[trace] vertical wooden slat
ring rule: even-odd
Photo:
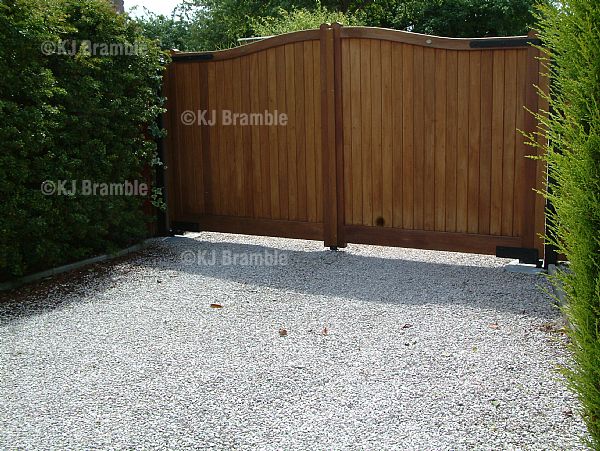
[[[349,40],[350,46],[350,83],[351,123],[351,130],[352,138],[351,142],[352,152],[352,184],[353,188],[352,205],[352,215],[351,224],[362,224],[363,213],[362,206],[363,202],[362,165],[362,149],[361,108],[361,65],[360,40]],[[351,219],[347,217],[347,222]]]
[[[228,215],[238,215],[238,194],[236,191],[236,169],[235,136],[235,131],[233,125],[224,125],[224,133],[221,139],[225,140],[225,151],[224,155],[226,171],[226,182],[227,191],[224,195],[226,199],[227,211]],[[233,74],[233,60],[225,60],[223,66],[224,91],[223,100],[223,110],[234,111]]]
[[[423,195],[424,214],[423,226],[424,230],[435,230],[435,82],[436,70],[435,49],[424,48],[423,79],[424,90],[423,95],[424,108],[423,153],[424,166],[423,185],[424,194]]]
[[[414,121],[414,45],[403,44],[403,63],[402,67],[403,89],[403,106],[402,113],[403,117],[402,164],[403,202],[402,200],[403,212],[403,228],[408,229],[412,229],[414,224],[414,137],[413,129]]]
[[[402,164],[403,148],[403,75],[403,45],[398,43],[392,43],[392,102],[393,108],[392,117],[393,137],[392,135],[393,169],[393,227],[402,228],[403,222],[403,168]]]
[[[254,201],[253,172],[252,143],[252,127],[244,127],[242,133],[243,159],[243,187],[245,194],[245,202],[243,210],[243,215],[249,217],[253,217]],[[242,73],[241,79],[242,81],[242,99],[241,103],[242,113],[248,113],[252,110],[251,106],[250,81],[250,64],[249,66],[250,57],[246,57],[242,59],[240,66]]]
[[[413,179],[413,192],[414,200],[413,217],[414,215],[413,227],[418,230],[423,230],[424,222],[424,100],[423,67],[423,47],[419,46],[414,46],[414,65],[413,69],[414,89],[414,109],[413,132],[414,136],[413,143],[414,155],[413,160],[414,164]]]
[[[351,77],[350,54],[350,41],[346,39],[341,41],[342,51],[342,95],[343,109],[342,113],[343,127],[344,176],[344,201],[345,207],[344,224],[353,224],[353,176],[352,172],[353,168],[352,155],[352,126]]]
[[[279,189],[280,211],[280,217],[285,220],[290,219],[289,212],[289,196],[288,163],[287,132],[289,126],[289,125],[277,127],[278,153],[278,171]],[[286,94],[287,90],[286,81],[286,75],[287,69],[285,68],[286,62],[285,49],[284,45],[276,48],[277,65],[276,69],[277,103],[281,112],[289,118],[289,110],[287,106]]]
[[[281,219],[280,208],[279,180],[278,137],[278,128],[281,126],[273,125],[268,126],[269,138],[269,160],[270,188],[271,218],[276,219]],[[268,111],[275,120],[275,115],[278,114],[277,101],[277,68],[276,49],[272,48],[267,51],[267,65]]]
[[[515,148],[515,184],[513,200],[513,236],[520,236],[522,229],[522,220],[523,194],[528,183],[524,175],[525,160],[527,153],[526,138],[519,132],[517,132]],[[525,125],[524,121],[526,112],[525,111],[526,89],[525,81],[527,60],[527,50],[518,50],[517,61],[517,72],[516,89],[517,93],[516,110],[515,114],[516,118],[516,126],[517,130],[525,130]]]
[[[502,187],[502,210],[501,231],[502,235],[508,236],[512,236],[513,232],[512,228],[513,222],[514,187],[515,179],[514,169],[516,134],[516,104],[517,64],[517,50],[507,50],[505,54],[505,72],[504,77],[505,81],[504,102],[504,119]]]
[[[243,167],[244,163],[243,146],[243,130],[241,126],[232,126],[228,127],[233,135],[234,145],[233,153],[235,160],[235,178],[231,181],[233,185],[233,190],[235,194],[235,213],[239,216],[244,216],[247,203],[247,199],[243,185]],[[237,58],[232,61],[232,91],[233,97],[232,108],[232,112],[236,114],[242,113],[241,102],[242,104],[241,63],[240,58]]]
[[[493,51],[489,50],[483,50],[481,58],[481,115],[480,158],[479,173],[478,230],[479,234],[486,235],[490,233],[491,201],[491,171],[492,149],[492,122],[493,100],[494,93],[493,86]]]
[[[371,139],[372,133],[370,120],[372,112],[371,105],[372,100],[370,79],[371,75],[370,44],[370,39],[361,39],[360,43],[361,65],[360,63],[361,83],[360,88],[361,110],[361,130],[362,186],[363,196],[362,209],[363,213],[362,218],[362,225],[369,226],[373,224],[372,217],[372,207],[373,203],[372,198],[372,148]]]
[[[210,129],[210,145],[207,152],[210,157],[210,167],[212,183],[211,182],[212,214],[220,214],[221,212],[220,183],[219,147],[219,137],[218,133],[219,129],[218,124],[214,124]],[[217,63],[208,63],[208,82],[209,88],[208,113],[206,114],[212,118],[213,111],[217,109],[218,100],[216,71]]]
[[[288,168],[287,172],[288,178],[288,200],[289,216],[290,220],[299,220],[298,209],[298,189],[297,166],[296,143],[296,122],[295,69],[294,44],[285,45],[285,61],[286,83],[286,102],[288,114],[288,123],[286,127],[288,156],[287,155]]]
[[[198,122],[181,126],[180,142],[179,173],[180,171],[182,193],[181,194],[181,207],[183,215],[188,215],[194,208],[196,201],[196,180],[194,176],[193,157],[194,148],[192,140],[193,133],[193,129],[198,127]],[[177,91],[177,102],[181,107],[181,111],[190,111],[195,114],[197,113],[192,104],[192,99],[186,93],[193,89],[192,82],[191,67],[190,63],[180,65],[178,69],[182,82]]]
[[[270,161],[269,142],[270,140],[268,126],[263,125],[258,127],[260,132],[261,175],[262,213],[262,217],[267,218],[271,217],[271,190],[270,167]],[[258,53],[259,73],[259,109],[257,112],[263,114],[268,108],[268,79],[267,56],[266,50]]]
[[[306,121],[305,117],[304,66],[304,50],[302,41],[294,44],[295,66],[295,80],[296,132],[297,181],[298,203],[298,218],[303,221],[307,220],[306,159],[306,132],[305,127]]]
[[[479,192],[480,186],[479,182],[480,172],[480,131],[482,114],[481,99],[481,52],[475,51],[470,53],[469,76],[469,133],[468,156],[468,218],[467,231],[470,233],[478,233],[479,227]]]
[[[263,208],[262,204],[261,161],[261,156],[260,147],[261,147],[259,127],[251,127],[252,143],[252,177],[253,199],[253,217],[257,218],[262,216]],[[258,55],[255,53],[250,56],[249,66],[250,64],[250,102],[251,112],[255,112],[259,111],[259,78]]]
[[[445,206],[446,220],[445,230],[449,232],[456,232],[456,219],[457,205],[456,201],[457,185],[457,132],[458,126],[457,122],[458,102],[458,56],[456,51],[448,51],[447,56],[447,106],[446,110],[447,118],[446,141],[446,202]]]
[[[316,181],[316,187],[315,187],[317,206],[317,222],[323,222],[323,171],[322,137],[321,96],[321,58],[320,41],[313,41],[313,72],[314,88],[312,100],[315,106],[315,129]]]
[[[504,107],[504,50],[495,50],[493,57],[493,89],[492,132],[491,190],[490,227],[490,234],[495,235],[500,235],[502,231],[501,227],[502,215],[502,168],[504,117],[503,111]]]
[[[457,105],[458,111],[457,118],[458,122],[457,127],[456,194],[456,231],[463,233],[467,232],[468,213],[468,174],[469,152],[469,91],[470,83],[469,78],[470,52],[462,51],[458,53],[458,97]]]
[[[446,206],[446,140],[446,133],[447,117],[446,113],[447,95],[447,50],[436,50],[435,95],[435,176],[434,180],[435,188],[435,231],[445,231],[446,227],[446,216],[445,212]]]
[[[204,213],[204,205],[203,172],[202,168],[203,164],[203,153],[201,136],[202,129],[206,127],[201,124],[200,126],[196,125],[189,128],[190,134],[190,158],[189,162],[193,181],[194,194],[190,214],[197,215]],[[189,80],[191,89],[190,98],[190,110],[197,112],[201,110],[200,100],[202,87],[201,88],[200,69],[199,64],[190,64]]]
[[[200,130],[201,136],[202,157],[200,171],[202,175],[202,180],[204,207],[201,213],[210,214],[214,214],[213,199],[213,186],[212,179],[213,175],[210,151],[210,132],[213,127],[209,125],[203,125]],[[210,115],[209,98],[209,82],[208,69],[209,63],[205,63],[199,66],[200,87],[199,91],[200,95],[200,99],[199,110],[207,112],[207,115]]]
[[[381,55],[381,48],[379,40],[371,40],[371,59],[370,63],[371,73],[371,115],[370,119],[371,139],[372,191],[372,216],[370,222],[371,225],[377,225],[382,220],[383,210],[382,200],[383,190],[382,151],[381,147],[382,139],[381,129],[382,119],[382,92]]]
[[[381,50],[382,92],[382,174],[382,206],[383,226],[392,228],[393,222],[393,116],[392,112],[394,107],[392,103],[392,46],[390,42],[381,41]]]
[[[312,42],[306,42],[303,44],[304,72],[304,93],[306,122],[305,120],[306,136],[306,180],[307,218],[309,222],[317,222],[316,178],[316,164],[314,142],[315,127],[314,118],[315,103],[313,102],[314,84],[313,73],[314,69],[313,67]]]

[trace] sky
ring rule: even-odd
[[[125,0],[124,3],[125,10],[129,11],[133,6],[138,5],[138,9],[137,13],[133,13],[133,15],[141,15],[143,11],[143,7],[147,8],[151,11],[160,14],[169,15],[172,11],[174,7],[178,4],[180,0]]]

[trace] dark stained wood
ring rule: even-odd
[[[323,202],[324,224],[324,246],[333,247],[338,246],[338,218],[337,191],[337,178],[335,106],[335,77],[333,64],[334,60],[334,30],[325,24],[320,27],[321,59],[321,89],[322,133],[323,173]]]
[[[345,240],[345,231],[344,226],[345,222],[344,195],[344,164],[343,153],[344,149],[343,140],[343,113],[342,90],[342,53],[340,33],[341,25],[337,23],[332,24],[333,38],[333,62],[334,106],[335,146],[335,168],[336,190],[335,194],[337,206],[336,223],[336,247],[345,247],[347,244]]]

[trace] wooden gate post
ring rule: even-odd
[[[322,119],[323,195],[324,237],[325,246],[335,248],[347,246],[343,237],[344,212],[343,195],[343,158],[342,135],[341,72],[341,49],[340,24],[334,23],[333,25],[322,24],[320,28],[321,70],[321,97]]]

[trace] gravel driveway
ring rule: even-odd
[[[555,368],[566,361],[565,338],[556,326],[559,316],[541,290],[543,277],[507,272],[505,260],[485,256],[352,245],[340,252],[325,250],[320,242],[203,233],[170,238],[135,256],[62,278],[7,294],[0,307],[0,449],[373,449],[583,449],[580,440],[584,433],[574,396],[566,390]],[[276,261],[278,265],[258,266],[260,257]]]

